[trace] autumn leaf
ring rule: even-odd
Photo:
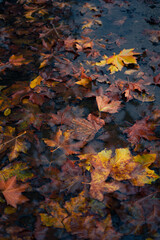
[[[91,21],[86,22],[88,21],[83,22],[85,23],[82,27],[82,29],[89,28],[94,24],[94,20],[89,20]]]
[[[157,139],[154,132],[155,128],[155,124],[154,124],[151,122],[150,122],[148,117],[146,117],[141,120],[137,120],[135,124],[131,127],[130,127],[123,131],[125,132],[123,133],[127,133],[129,142],[130,142],[134,145],[137,145],[140,141],[142,138],[146,139],[150,141],[155,140]]]
[[[96,117],[92,114],[89,114],[87,118],[87,120],[83,118],[76,118],[72,119],[72,126],[74,130],[73,134],[76,139],[81,140],[89,141],[93,139],[95,135],[98,131],[105,123],[103,119],[100,119]]]
[[[16,158],[17,158],[20,152],[26,153],[28,149],[26,143],[23,141],[19,139],[16,139],[14,145],[11,150],[11,151],[8,155],[10,161],[11,161]]]
[[[67,212],[62,208],[61,207],[59,203],[50,201],[49,203],[44,205],[44,209],[46,209],[47,213],[40,213],[42,223],[44,224],[42,225],[49,226],[54,226],[56,228],[64,228],[63,220],[68,216]],[[42,205],[41,207],[43,207]]]
[[[124,49],[117,55],[114,54],[114,55],[108,58],[107,57],[106,63],[112,65],[109,67],[109,71],[110,69],[111,73],[113,73],[117,71],[121,71],[124,66],[130,64],[137,64],[136,57],[135,59],[134,55],[138,55],[140,53],[134,52],[133,53],[134,48],[131,49]]]
[[[100,201],[103,201],[105,192],[113,192],[117,190],[121,191],[120,190],[122,185],[121,181],[126,180],[130,181],[133,185],[138,186],[144,186],[145,184],[149,184],[154,181],[160,177],[152,170],[148,167],[154,162],[156,158],[156,154],[150,154],[138,155],[133,157],[130,152],[128,148],[121,148],[115,150],[115,155],[116,156],[112,157],[112,150],[104,150],[96,154],[85,154],[79,156],[80,160],[86,159],[88,163],[85,169],[90,170],[91,174],[90,191],[90,196]],[[112,177],[110,181],[106,181],[108,177]]]
[[[75,82],[76,84],[81,85],[85,87],[92,81],[92,78],[87,76],[84,71],[85,71],[84,68],[81,68],[81,72],[80,79],[79,81]]]
[[[118,112],[118,111],[120,107],[121,101],[115,100],[110,100],[107,96],[103,95],[105,96],[97,96],[96,99],[99,111],[102,112],[114,113]]]
[[[64,190],[68,189],[68,192],[72,192],[72,193],[76,191],[77,190],[82,188],[82,183],[84,178],[82,173],[82,169],[78,166],[76,166],[74,162],[70,160],[67,160],[63,165],[61,169],[61,171],[59,175],[59,178],[62,182],[63,183],[61,187],[63,191]]]
[[[35,79],[31,81],[30,85],[30,89],[31,87],[32,89],[36,87],[37,85],[41,85],[40,84],[43,79],[40,75],[39,76],[35,78]]]
[[[17,204],[20,204],[25,202],[29,200],[24,196],[21,193],[25,191],[25,189],[30,185],[26,184],[23,184],[19,186],[16,183],[16,176],[13,176],[5,182],[6,181],[2,180],[0,182],[0,189],[1,189],[4,196],[8,204],[16,208],[17,208]]]
[[[9,59],[9,63],[10,63],[15,66],[20,66],[24,64],[27,64],[31,61],[27,61],[23,56],[24,55],[19,55],[15,56],[17,55],[12,55]]]
[[[55,149],[50,151],[53,152],[60,148],[61,149],[65,152],[66,155],[75,154],[79,153],[77,151],[77,150],[84,146],[85,142],[84,141],[80,142],[72,142],[71,135],[71,131],[69,130],[63,133],[61,133],[63,132],[59,129],[55,136],[54,140],[47,139],[43,139],[45,143],[49,146],[54,148]]]
[[[155,84],[160,85],[160,73],[153,78],[155,79],[153,79]]]
[[[12,177],[16,175],[17,179],[23,181],[21,182],[25,182],[27,180],[32,178],[33,177],[33,173],[30,171],[29,170],[29,165],[28,167],[26,163],[19,162],[13,163],[12,161],[12,164],[7,165],[7,166],[0,170],[1,179],[6,180],[7,180]]]

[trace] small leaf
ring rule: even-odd
[[[99,111],[102,112],[114,113],[118,112],[118,111],[120,107],[121,102],[116,100],[111,100],[106,96],[97,96],[96,99]]]
[[[35,78],[35,79],[31,81],[30,86],[30,88],[34,88],[38,85],[40,85],[40,84],[43,79],[40,75],[39,76]]]
[[[6,108],[4,112],[4,116],[7,116],[11,114],[11,109],[10,108]]]

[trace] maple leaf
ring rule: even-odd
[[[62,190],[68,189],[69,192],[74,192],[78,189],[82,187],[82,183],[84,176],[83,178],[82,169],[80,167],[75,165],[73,161],[69,160],[67,160],[63,165],[61,169],[62,171],[59,175],[60,180],[63,182],[63,185],[61,186]]]
[[[85,144],[84,140],[83,142],[79,142],[71,143],[72,140],[70,139],[71,135],[71,131],[69,130],[65,131],[67,132],[61,133],[63,132],[59,129],[54,139],[55,140],[43,139],[46,144],[51,147],[55,148],[54,150],[50,150],[53,152],[60,148],[64,151],[66,155],[75,154],[79,153],[76,150],[84,146]]]
[[[17,204],[20,204],[25,202],[28,201],[28,198],[27,198],[21,194],[29,185],[27,184],[23,184],[19,186],[16,183],[16,176],[13,176],[5,182],[6,181],[2,180],[0,182],[0,189],[1,189],[4,196],[8,204],[16,208],[17,208]]]
[[[21,140],[17,139],[16,138],[15,142],[14,146],[13,146],[11,151],[8,156],[10,161],[11,161],[16,158],[17,158],[20,152],[26,153],[28,148],[27,149],[26,143]]]
[[[143,138],[146,139],[150,141],[155,140],[157,139],[154,132],[153,132],[155,129],[155,124],[152,124],[154,123],[147,121],[150,119],[147,117],[141,120],[137,120],[135,124],[131,127],[130,127],[125,130],[124,129],[124,133],[127,133],[128,137],[128,139],[133,145],[137,145],[140,141],[142,137]]]
[[[96,99],[99,111],[102,112],[114,113],[118,112],[118,110],[120,107],[121,101],[115,100],[110,100],[107,96],[103,95],[104,96],[96,96]]]
[[[139,155],[133,157],[130,152],[128,148],[121,148],[115,150],[115,155],[116,156],[112,157],[112,150],[104,150],[96,154],[85,154],[79,156],[80,160],[87,159],[88,163],[90,160],[90,167],[89,164],[86,167],[86,169],[91,171],[90,193],[91,197],[103,202],[104,196],[102,195],[106,192],[113,192],[119,189],[121,189],[122,183],[118,181],[129,180],[134,186],[144,186],[145,184],[149,184],[160,177],[152,170],[148,168],[156,159],[156,154],[145,154],[141,156]],[[106,181],[109,176],[112,177],[112,181]]]
[[[44,205],[45,210],[46,208],[47,213],[40,213],[42,223],[44,224],[42,225],[49,226],[54,226],[56,228],[64,228],[63,220],[68,216],[67,212],[61,207],[59,203],[50,201],[49,203]],[[42,205],[41,208],[43,207]]]
[[[111,64],[111,67],[110,65],[109,70],[110,70],[112,74],[113,73],[120,70],[121,71],[124,66],[130,64],[137,64],[136,57],[135,59],[134,55],[138,55],[140,53],[134,52],[133,53],[134,48],[131,49],[124,49],[117,55],[114,54],[114,55],[108,58],[107,58],[106,62],[107,64]]]
[[[20,162],[16,162],[18,163],[13,163],[8,165],[1,170],[0,171],[1,179],[3,176],[3,180],[7,180],[12,177],[16,175],[17,179],[23,181],[21,182],[25,182],[27,180],[32,178],[33,176],[33,175],[29,170],[29,166],[28,168],[27,164]]]
[[[75,131],[73,133],[74,137],[79,140],[82,140],[89,141],[93,139],[95,135],[98,131],[105,123],[103,119],[100,119],[91,114],[89,114],[87,118],[87,120],[83,118],[76,118],[72,120],[72,126]]]

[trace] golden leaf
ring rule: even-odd
[[[38,85],[40,85],[40,84],[43,79],[40,75],[39,76],[35,78],[35,79],[31,81],[30,86],[30,88],[34,88]]]

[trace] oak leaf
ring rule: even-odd
[[[99,111],[102,112],[114,113],[118,112],[118,111],[120,107],[121,101],[116,100],[112,100],[106,96],[104,95],[102,96],[96,96],[96,99]]]
[[[16,176],[13,176],[5,182],[6,181],[2,180],[0,182],[0,190],[2,190],[2,192],[8,204],[16,208],[17,208],[17,204],[20,204],[25,202],[28,201],[28,198],[27,198],[21,194],[21,193],[25,191],[25,190],[28,186],[28,184],[23,184],[19,186],[16,183]]]

